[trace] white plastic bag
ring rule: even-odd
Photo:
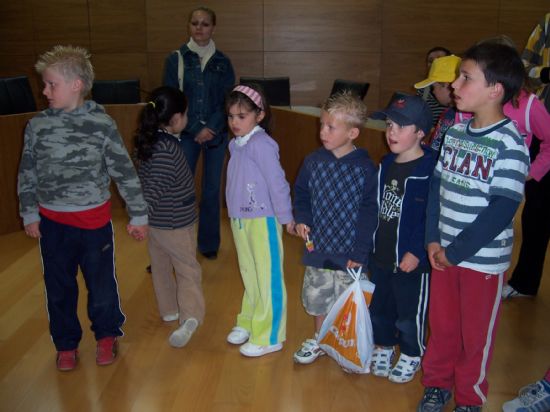
[[[353,277],[354,281],[335,302],[323,323],[318,338],[318,344],[328,355],[335,359],[344,370],[357,373],[369,373],[374,344],[372,325],[365,296],[372,295],[374,288],[374,284],[367,280],[360,280],[361,268],[357,270],[348,269],[348,273]]]

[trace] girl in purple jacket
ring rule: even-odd
[[[228,343],[240,345],[240,351],[244,356],[255,357],[281,350],[283,342],[286,338],[286,292],[283,273],[282,225],[286,225],[287,232],[293,233],[294,227],[289,185],[279,161],[278,145],[269,135],[270,109],[259,86],[237,85],[225,101],[229,127],[235,137],[229,144],[230,158],[227,174],[226,196],[229,215],[238,257],[240,270],[245,289],[241,309],[235,326],[227,337]]]

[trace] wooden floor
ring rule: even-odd
[[[118,278],[123,307],[127,317],[118,360],[109,367],[95,366],[95,344],[85,312],[86,296],[82,281],[79,314],[85,331],[80,347],[80,363],[75,371],[62,373],[55,369],[54,359],[55,351],[48,332],[40,260],[36,242],[26,237],[23,232],[0,236],[0,411],[7,411],[254,411],[413,411],[423,391],[418,377],[410,384],[398,385],[374,376],[346,374],[327,356],[308,366],[293,364],[292,354],[302,341],[312,334],[313,323],[303,310],[299,299],[303,269],[300,263],[301,241],[285,235],[285,271],[288,294],[288,339],[282,351],[257,359],[248,359],[241,356],[237,347],[227,344],[225,338],[235,321],[243,292],[227,218],[223,221],[222,244],[218,260],[202,262],[207,312],[205,321],[186,348],[172,349],[166,340],[175,325],[163,323],[158,315],[150,277],[144,269],[148,263],[146,244],[131,240],[124,231],[125,219],[121,214],[115,217]],[[547,262],[541,293],[536,299],[518,299],[504,303],[490,378],[491,388],[485,411],[499,411],[503,402],[514,397],[519,387],[540,378],[550,363],[550,269]]]

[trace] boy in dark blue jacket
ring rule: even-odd
[[[430,181],[437,159],[437,153],[430,148],[421,146],[421,141],[431,130],[431,110],[421,97],[405,95],[391,103],[384,111],[373,114],[373,118],[386,120],[386,139],[391,152],[382,161],[379,171],[379,203],[378,226],[374,236],[374,249],[369,265],[370,277],[376,287],[370,307],[373,326],[375,347],[372,369],[374,375],[389,378],[391,382],[403,383],[411,381],[420,366],[420,360],[425,348],[424,335],[429,286],[429,263],[424,244],[426,207]],[[396,365],[392,366],[396,345],[400,346],[400,357]]]
[[[306,266],[302,291],[302,302],[307,313],[315,319],[315,338],[306,339],[293,357],[296,363],[310,364],[324,353],[318,345],[317,338],[323,322],[334,303],[354,280],[345,269],[367,266],[372,247],[372,241],[377,219],[376,184],[376,168],[365,149],[356,148],[354,143],[367,119],[367,108],[363,102],[351,93],[346,92],[330,96],[323,106],[320,119],[320,139],[323,146],[306,157],[295,182],[294,205],[296,232],[307,242],[302,261]]]

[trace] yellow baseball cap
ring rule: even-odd
[[[436,82],[443,82],[448,83],[452,82],[456,79],[461,60],[458,56],[452,55],[437,58],[433,61],[429,71],[428,78],[413,85],[417,89],[424,88]]]

